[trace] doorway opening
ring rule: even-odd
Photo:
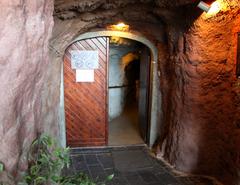
[[[85,33],[77,37],[69,44],[65,51],[62,74],[61,87],[61,109],[60,114],[61,141],[63,146],[80,147],[106,146],[111,144],[109,132],[108,97],[109,97],[108,81],[109,75],[108,71],[109,57],[109,39],[115,37],[124,38],[125,40],[129,39],[133,42],[137,43],[139,50],[134,52],[127,53],[122,57],[127,58],[135,54],[136,59],[132,60],[125,67],[124,74],[126,79],[135,81],[135,89],[137,89],[137,84],[143,88],[133,91],[127,95],[128,99],[133,100],[132,96],[141,96],[140,101],[133,103],[128,103],[125,105],[136,105],[134,110],[136,114],[136,106],[138,103],[138,112],[142,115],[148,115],[146,116],[135,116],[135,120],[138,118],[141,136],[141,142],[147,143],[150,148],[152,146],[157,137],[157,97],[157,84],[158,79],[157,66],[158,55],[157,48],[147,39],[138,33],[134,33],[115,31],[98,31]],[[76,77],[77,71],[71,67],[71,54],[72,50],[87,51],[97,50],[99,54],[99,68],[94,70],[94,82],[90,83],[76,83]],[[136,69],[137,63],[140,63],[140,79],[128,77],[129,72]],[[129,108],[129,106],[124,106],[124,108]],[[82,110],[80,114],[79,110]],[[129,143],[123,143],[124,145]]]
[[[151,63],[148,61],[143,61],[145,57],[141,55],[149,54],[142,51],[146,48],[143,44],[133,40],[116,37],[110,37],[109,52],[109,59],[108,98],[108,103],[109,137],[108,144],[109,146],[128,145],[143,144],[147,142],[148,132],[148,103],[149,79],[150,65],[144,65],[145,62]],[[146,104],[142,106],[141,100]],[[144,93],[146,94],[140,94],[140,90]],[[144,119],[141,122],[140,117]],[[146,84],[146,87],[141,86]],[[142,82],[146,80],[146,83]],[[140,68],[145,68],[141,70]]]

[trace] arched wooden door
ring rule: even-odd
[[[108,130],[107,126],[108,114],[107,104],[108,98],[107,94],[108,80],[108,62],[109,40],[107,37],[96,37],[98,38],[85,39],[74,43],[66,50],[64,58],[64,98],[66,130],[67,146],[73,147],[92,146],[98,146],[107,145],[108,138]],[[82,50],[98,51],[99,68],[94,70],[94,82],[76,82],[76,70],[71,68],[71,51]]]

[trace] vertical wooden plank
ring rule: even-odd
[[[101,146],[107,144],[107,135],[108,137],[107,128],[108,113],[107,104],[108,99],[107,96],[107,83],[108,50],[108,39],[104,37],[105,38],[93,38],[79,41],[72,44],[66,51],[64,59],[64,97],[65,105],[66,125],[67,145],[71,147],[94,146]],[[95,80],[93,83],[77,83],[75,77],[76,73],[74,69],[71,68],[71,53],[70,55],[71,50],[98,50],[99,54],[99,69],[94,70]]]
[[[106,109],[106,117],[105,132],[105,142],[107,146],[108,144],[109,128],[108,119],[109,115],[108,111],[109,101],[109,93],[108,89],[109,83],[109,38],[107,37],[105,37],[106,40],[105,41],[107,45],[106,48],[107,61],[106,70],[106,79],[107,77],[106,82],[106,105],[105,103]]]
[[[236,74],[237,78],[240,78],[240,33],[238,33],[237,36],[237,55],[236,70]]]

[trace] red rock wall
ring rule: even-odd
[[[208,18],[203,14],[187,29],[173,25],[169,26],[169,42],[170,56],[167,61],[161,56],[160,69],[162,73],[162,80],[161,80],[163,99],[163,111],[165,132],[162,133],[161,144],[161,154],[175,167],[179,170],[189,173],[207,175],[215,177],[226,185],[236,185],[240,183],[240,179],[238,175],[240,168],[240,86],[236,87],[240,82],[236,77],[236,33],[240,31],[240,8],[236,1],[231,8],[221,12],[214,16]]]
[[[40,98],[45,76],[45,71],[49,64],[48,55],[48,42],[53,26],[52,14],[53,10],[53,0],[27,0],[23,1],[17,0],[13,1],[5,0],[1,0],[0,5],[0,78],[0,151],[0,161],[6,164],[6,169],[14,175],[21,171],[26,169],[26,152],[31,142],[44,127],[44,122],[41,122],[42,117],[41,110],[41,100]]]
[[[60,0],[56,3],[55,12],[59,18],[72,20],[62,21],[56,18],[55,30],[50,47],[52,62],[49,66],[47,54],[47,45],[52,26],[52,16],[53,6],[50,0],[29,0],[25,1],[1,1],[0,22],[0,77],[1,81],[0,88],[0,95],[5,98],[0,99],[0,161],[5,162],[8,170],[14,173],[25,169],[26,152],[29,145],[38,132],[44,129],[58,134],[57,117],[59,107],[61,63],[65,48],[78,34],[98,26],[112,18],[119,20],[118,15],[123,15],[124,20],[133,19],[141,26],[137,30],[142,31],[142,22],[144,18],[153,25],[159,25],[157,17],[165,21],[167,27],[169,49],[159,44],[160,57],[161,85],[163,100],[163,111],[164,119],[161,126],[161,151],[163,156],[179,170],[191,173],[215,176],[227,185],[234,185],[239,184],[238,172],[240,167],[240,160],[239,99],[237,84],[237,80],[235,76],[236,40],[236,33],[239,29],[239,8],[235,7],[230,10],[221,12],[216,16],[207,19],[201,16],[189,27],[188,22],[191,18],[185,20],[183,15],[174,17],[176,9],[168,10],[167,4],[175,5],[177,1],[181,5],[190,4],[190,0],[172,1],[155,1],[160,8],[152,11],[151,7],[156,7],[156,3],[145,7],[144,11],[150,13],[149,17],[143,10],[141,6],[139,10],[144,17],[140,16],[134,11],[123,9],[117,10],[122,6],[114,0],[116,6],[106,4],[104,14],[94,6],[88,6],[89,1],[78,1],[86,6],[86,14],[81,14],[81,5],[75,6],[75,1],[70,1],[70,6],[60,6],[64,0]],[[153,40],[162,40],[162,38],[156,39],[157,35],[154,30]],[[153,30],[147,27],[146,34]],[[229,2],[238,2],[238,0],[229,0]],[[111,12],[111,7],[116,8]],[[134,1],[126,1],[130,4]],[[190,14],[186,10],[184,14]],[[136,9],[135,5],[130,7]],[[130,16],[131,11],[135,13]],[[98,13],[92,11],[96,9]]]

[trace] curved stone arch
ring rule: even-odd
[[[150,123],[149,127],[150,131],[149,146],[152,147],[158,136],[158,114],[159,104],[158,103],[160,95],[159,96],[158,91],[159,83],[157,66],[158,56],[158,50],[156,46],[149,40],[145,37],[139,33],[126,32],[118,31],[94,31],[92,32],[87,32],[82,34],[78,36],[71,42],[67,45],[66,49],[71,45],[77,41],[96,37],[109,37],[113,36],[118,37],[129,39],[140,42],[149,48],[151,53],[151,62],[150,83],[150,107],[149,107],[151,111],[150,118]],[[63,108],[61,112],[60,120],[62,120],[60,124],[60,129],[62,133],[60,133],[62,141],[61,142],[63,146],[66,146],[66,134],[64,112],[64,92],[63,75],[63,71],[62,69],[61,82],[61,88],[60,103]]]
[[[136,32],[136,33],[127,32],[117,31],[97,31],[95,32],[87,32],[82,34],[74,39],[68,46],[69,46],[75,42],[86,39],[96,37],[105,37],[103,36],[110,37],[112,36],[119,37],[134,40],[139,42],[143,44],[149,48],[151,52],[152,56],[152,62],[156,62],[158,58],[158,51],[155,45],[149,40],[147,38]]]

